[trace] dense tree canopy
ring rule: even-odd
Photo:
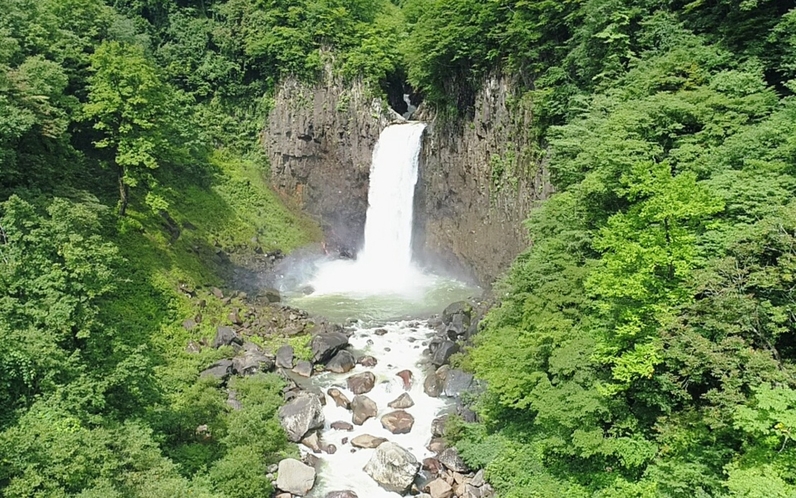
[[[471,465],[482,468],[503,497],[788,497],[796,495],[796,307],[793,294],[796,252],[796,7],[789,1],[520,0],[7,0],[0,12],[0,407],[0,493],[4,496],[161,497],[183,496],[256,497],[272,492],[263,469],[290,450],[274,416],[282,388],[279,379],[259,375],[233,384],[245,409],[231,411],[216,383],[197,374],[229,351],[184,352],[184,345],[225,320],[228,305],[207,295],[206,321],[191,335],[179,323],[200,311],[178,288],[220,283],[217,250],[264,244],[287,250],[311,239],[301,221],[281,207],[261,181],[266,167],[256,143],[277,84],[287,78],[315,80],[328,68],[340,79],[363,79],[375,95],[385,83],[406,79],[443,118],[466,121],[484,78],[501,73],[513,80],[516,97],[533,103],[535,148],[543,153],[556,193],[527,220],[533,243],[496,288],[501,300],[463,361],[488,387],[477,403],[481,424],[452,426],[449,433]]]

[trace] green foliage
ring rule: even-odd
[[[685,25],[658,14],[634,25],[637,12],[603,35],[627,49],[626,42],[636,39],[646,49],[617,60],[604,53],[596,56],[595,65],[613,63],[610,75],[566,122],[549,130],[551,173],[559,192],[531,215],[528,225],[534,245],[518,259],[498,289],[502,304],[489,314],[467,362],[489,386],[478,404],[485,426],[460,430],[457,445],[473,465],[484,467],[500,493],[507,496],[788,496],[793,493],[792,393],[796,376],[792,287],[794,243],[794,154],[790,131],[796,122],[791,98],[779,99],[766,82],[760,60],[735,61],[727,50],[686,32]],[[648,31],[653,28],[676,34],[677,44],[647,45],[659,35]]]

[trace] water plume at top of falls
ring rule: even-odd
[[[373,152],[365,229],[364,246],[356,261],[335,261],[324,263],[310,283],[314,290],[314,294],[355,294],[404,293],[423,289],[434,279],[424,274],[412,264],[412,236],[414,191],[418,176],[418,164],[425,123],[413,122],[391,125],[384,129]]]

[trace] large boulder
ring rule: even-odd
[[[245,343],[244,348],[245,352],[241,355],[233,358],[232,363],[233,369],[236,374],[242,376],[249,375],[253,375],[259,372],[268,372],[274,369],[275,364],[273,358],[265,354],[255,345],[251,343]]]
[[[276,485],[278,489],[299,496],[305,496],[312,488],[315,482],[316,472],[314,468],[303,463],[301,461],[290,458],[279,462],[277,480]]]
[[[289,440],[293,442],[299,442],[310,430],[323,428],[324,422],[324,418],[321,401],[317,395],[306,393],[299,393],[296,397],[281,407],[278,412],[278,416],[281,424],[287,433]]]
[[[446,449],[439,454],[437,458],[444,466],[450,470],[461,473],[469,472],[469,468],[461,458],[456,448],[451,447]]]
[[[351,402],[352,418],[352,422],[357,425],[363,425],[368,419],[377,416],[378,410],[376,403],[368,397],[364,395],[356,395]]]
[[[444,480],[440,478],[437,478],[429,484],[427,488],[432,498],[452,498],[453,494],[453,488]]]
[[[355,367],[355,358],[348,350],[339,350],[326,365],[326,369],[334,373],[347,373]]]
[[[405,494],[412,484],[419,468],[420,464],[410,452],[397,444],[388,441],[380,445],[375,451],[371,458],[365,466],[364,471],[382,487],[387,490],[401,494]]]
[[[330,359],[340,350],[348,346],[348,338],[343,332],[328,332],[315,335],[312,340],[310,345],[313,356],[313,363],[324,363]]]
[[[222,382],[226,381],[232,373],[233,369],[233,361],[226,359],[216,362],[200,373],[200,378],[204,378],[211,377],[217,379]]]
[[[388,413],[381,417],[381,423],[384,428],[394,434],[406,434],[410,432],[414,423],[414,419],[412,415],[403,410],[395,410],[395,411]]]
[[[458,344],[448,339],[438,342],[434,342],[429,345],[431,353],[431,363],[436,366],[440,366],[447,363],[452,355],[458,352],[460,348]]]
[[[324,498],[358,498],[358,496],[355,492],[348,490],[343,491],[333,491],[326,494]]]
[[[372,390],[375,384],[375,375],[371,372],[365,372],[349,376],[346,380],[348,389],[356,395],[364,394]]]
[[[446,325],[449,325],[457,315],[466,317],[467,324],[469,324],[473,309],[471,304],[465,301],[459,301],[450,304],[443,310],[441,318],[442,322]]]
[[[472,386],[474,378],[472,374],[461,371],[463,370],[453,369],[447,372],[444,378],[444,384],[442,394],[447,397],[460,397],[462,393],[469,391]]]
[[[439,397],[442,393],[445,383],[445,377],[450,369],[446,364],[435,371],[429,373],[424,381],[424,392],[431,397]]]
[[[212,342],[212,348],[218,348],[222,346],[236,344],[240,346],[243,345],[243,341],[231,327],[225,326],[218,326],[216,334]]]
[[[293,368],[294,356],[294,350],[293,346],[289,345],[283,345],[277,350],[276,357],[276,367],[281,368],[287,369],[289,370]]]

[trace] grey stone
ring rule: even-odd
[[[316,395],[305,393],[299,393],[296,397],[281,407],[278,412],[278,416],[281,424],[287,433],[289,441],[299,442],[310,430],[323,428],[324,422],[324,417],[320,400]]]
[[[350,409],[351,405],[351,401],[337,388],[328,388],[327,393],[335,402],[336,406],[345,408],[346,409]]]
[[[416,459],[409,451],[398,445],[388,441],[380,445],[375,451],[371,458],[365,466],[364,471],[382,487],[386,490],[403,494],[409,489],[413,482],[420,465]]]
[[[444,466],[450,470],[457,472],[469,472],[469,468],[461,458],[456,448],[451,447],[446,449],[439,454],[437,458]]]
[[[326,494],[324,498],[358,498],[358,496],[355,492],[348,490],[343,491],[333,491]]]
[[[218,348],[222,346],[235,344],[242,345],[243,341],[231,327],[225,326],[218,326],[216,334],[211,344],[213,348]]]
[[[401,409],[409,408],[414,406],[414,402],[411,397],[408,393],[402,393],[399,397],[392,401],[388,403],[388,407],[392,408]]]
[[[351,441],[351,445],[358,448],[371,449],[375,448],[388,441],[385,438],[377,437],[367,434],[363,434],[353,438]]]
[[[364,394],[372,390],[375,384],[375,377],[373,373],[369,372],[365,372],[349,376],[346,380],[348,389],[355,394]]]
[[[292,369],[294,365],[294,348],[290,345],[283,345],[277,350],[276,357],[276,366],[280,368],[288,369]]]
[[[216,362],[200,373],[200,378],[213,377],[223,382],[227,380],[232,373],[232,361],[227,359]]]
[[[352,422],[356,425],[361,425],[370,418],[374,417],[378,414],[378,409],[376,403],[365,395],[356,395],[351,402],[352,418]]]
[[[277,481],[277,488],[295,495],[304,496],[311,490],[315,482],[316,472],[314,468],[294,459],[285,459],[279,462]]]
[[[339,350],[329,361],[326,366],[326,369],[334,373],[347,373],[355,367],[355,360],[353,355],[348,350]]]
[[[315,335],[312,339],[310,346],[313,356],[313,363],[324,363],[330,359],[340,350],[348,346],[348,338],[343,332],[328,332]]]
[[[233,369],[236,374],[242,376],[255,374],[259,372],[268,372],[274,370],[274,359],[259,351],[251,349],[245,351],[242,355],[237,356],[232,360],[233,364]],[[252,343],[246,343],[243,348],[246,349],[246,345]]]
[[[303,360],[299,360],[296,364],[292,371],[301,376],[309,378],[313,372],[313,365],[309,361]]]
[[[343,421],[337,421],[332,423],[330,427],[335,430],[348,431],[348,432],[353,431],[353,426],[351,423]]]

